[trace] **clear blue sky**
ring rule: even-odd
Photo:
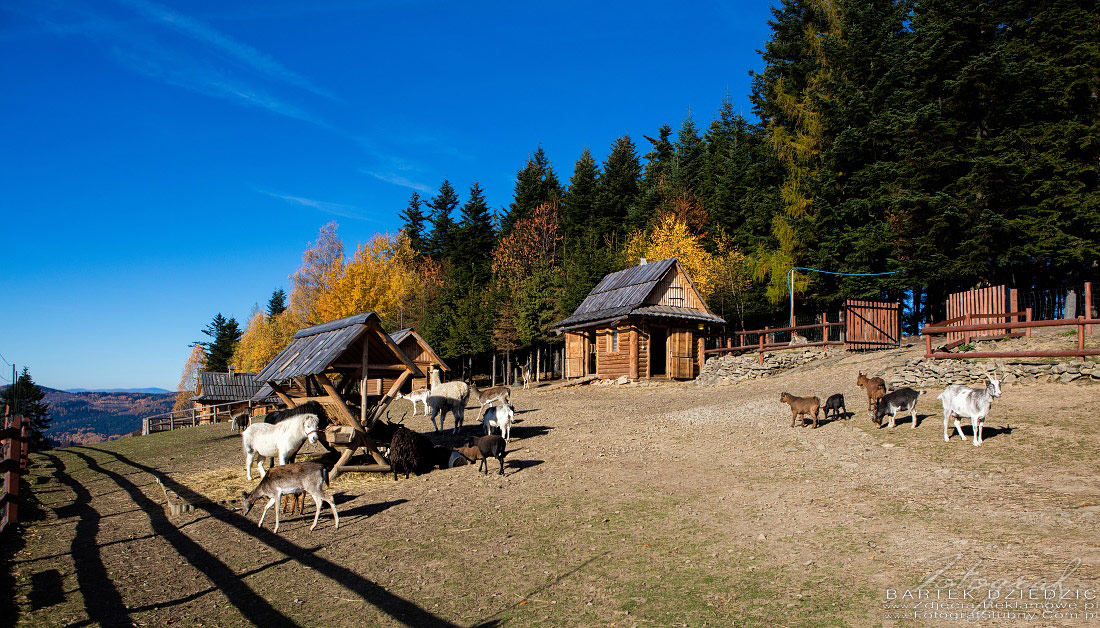
[[[217,311],[246,323],[251,308],[287,281],[322,224],[335,219],[349,249],[379,231],[393,231],[413,189],[429,197],[445,177],[464,195],[478,179],[494,209],[508,205],[516,172],[541,143],[564,183],[585,146],[602,162],[615,138],[629,133],[643,154],[661,124],[677,127],[689,112],[705,128],[726,94],[748,116],[749,70],[762,67],[757,53],[767,39],[768,2],[317,2],[290,0],[233,2],[8,0],[0,5],[0,262],[0,355],[30,369],[38,383],[55,388],[176,386],[188,347]]]

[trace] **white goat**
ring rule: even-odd
[[[460,381],[441,383],[438,369],[433,366],[429,370],[431,382],[431,388],[430,393],[426,401],[427,407],[432,410],[430,419],[437,432],[441,430],[448,410],[454,415],[455,424],[454,433],[461,427],[464,419],[464,411],[470,395],[470,387],[466,382]],[[439,424],[437,426],[435,418],[442,411]]]
[[[417,416],[417,402],[424,403],[424,415],[428,416],[428,405],[427,401],[431,391],[427,388],[423,388],[413,391],[408,394],[399,393],[396,397],[396,399],[407,399],[412,403],[413,409],[413,416]]]
[[[254,458],[260,457],[258,463],[261,478],[265,477],[264,458],[278,456],[278,464],[283,465],[296,454],[306,440],[316,444],[318,440],[320,418],[315,414],[299,414],[275,424],[259,423],[252,424],[242,434],[243,451],[246,457],[246,474],[248,479],[252,480],[251,470]]]
[[[507,386],[497,386],[481,390],[472,382],[470,386],[471,397],[480,403],[478,420],[481,420],[485,410],[486,405],[492,406],[493,403],[499,402],[503,404],[509,403],[510,399],[510,388]]]
[[[533,381],[534,377],[532,370],[530,366],[524,365],[521,369],[521,373],[523,384],[522,388],[525,390],[529,389],[530,382]]]
[[[501,430],[501,435],[507,442],[510,437],[510,431],[513,424],[514,414],[514,408],[510,403],[505,403],[500,406],[490,407],[482,419],[483,424],[487,435],[491,434],[491,428],[495,427]]]
[[[246,516],[260,497],[267,497],[270,501],[265,507],[258,524],[261,528],[268,511],[279,502],[282,496],[309,493],[315,502],[315,518],[310,530],[314,530],[318,524],[319,516],[323,503],[328,503],[333,511],[336,529],[339,524],[339,517],[333,498],[324,491],[324,486],[328,484],[328,471],[321,463],[311,462],[285,464],[271,470],[251,492],[242,492],[242,512]],[[278,533],[280,509],[276,508],[274,532]]]
[[[982,444],[982,429],[986,418],[990,410],[993,399],[1001,396],[1000,382],[982,367],[988,381],[983,389],[977,389],[967,386],[954,384],[947,387],[938,397],[942,402],[944,414],[944,439],[946,443],[950,440],[949,419],[954,415],[954,425],[961,439],[965,442],[965,437],[962,432],[959,417],[967,417],[971,418],[973,432],[973,443],[976,447]]]

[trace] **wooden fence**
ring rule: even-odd
[[[196,426],[200,424],[221,422],[230,420],[233,414],[232,412],[227,413],[218,409],[226,406],[241,405],[242,401],[234,401],[225,403],[206,406],[202,412],[194,408],[179,410],[143,418],[142,423],[142,434],[146,435],[152,433]],[[251,404],[248,409],[251,415]]]
[[[975,318],[1004,318],[1008,313],[1017,311],[1018,295],[1016,289],[1008,290],[1006,299],[1006,285],[972,289],[948,295],[946,306],[946,320],[943,324],[964,322],[968,324]],[[968,343],[974,339],[993,339],[1012,332],[1002,328],[980,333],[971,332],[965,335],[962,331],[948,332],[947,337],[948,344],[952,346]]]
[[[829,341],[829,329],[833,327],[843,327],[845,323],[833,322],[828,322],[827,315],[823,313],[821,317],[821,323],[817,323],[776,328],[766,327],[762,329],[742,331],[738,331],[718,337],[720,347],[704,350],[703,354],[716,354],[755,351],[759,352],[759,362],[763,363],[765,351],[778,351],[790,349],[800,349],[819,346],[826,347],[843,345],[843,341]],[[811,329],[821,329],[823,341],[817,342],[794,343],[790,342],[774,342],[774,336],[786,332],[794,332]],[[750,336],[757,336],[757,342],[753,343],[746,340]]]
[[[4,444],[3,459],[0,463],[0,472],[3,478],[3,487],[0,497],[0,533],[5,532],[9,526],[18,523],[18,500],[20,478],[26,471],[28,463],[27,426],[23,416],[6,412],[4,419],[4,429],[0,431],[0,441]]]
[[[1001,331],[1005,329],[1004,323],[992,323],[961,325],[938,324],[934,325],[926,325],[922,331],[926,341],[925,357],[940,359],[974,358],[1037,357],[1077,357],[1081,359],[1089,355],[1100,355],[1100,349],[1085,349],[1085,336],[1089,334],[1092,325],[1100,324],[1100,319],[1089,319],[1081,316],[1076,319],[1069,319],[1038,321],[1011,322],[1010,329],[1024,329],[1029,335],[1031,329],[1039,327],[1070,326],[1077,326],[1077,349],[1067,350],[976,351],[952,353],[945,349],[934,351],[932,345],[932,336],[959,333],[965,334],[978,332]],[[1012,316],[1017,313],[1007,313]]]
[[[901,332],[900,303],[850,299],[845,302],[845,349],[856,351],[877,350],[900,346]]]

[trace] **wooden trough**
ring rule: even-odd
[[[389,463],[378,449],[378,444],[368,436],[368,428],[383,414],[396,395],[411,378],[424,377],[424,373],[405,354],[382,328],[377,314],[368,312],[301,330],[294,337],[293,341],[255,377],[267,384],[256,396],[273,392],[289,407],[295,407],[309,401],[317,401],[323,406],[334,424],[326,429],[324,441],[327,447],[340,452],[340,457],[330,476],[335,477],[345,471],[390,471]],[[350,459],[362,447],[376,462],[371,465],[350,465]]]

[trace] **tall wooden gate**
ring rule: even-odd
[[[1007,307],[1005,285],[974,289],[949,295],[946,304],[946,323],[964,324],[969,322],[967,316],[980,315],[1002,315],[1010,311]],[[1004,330],[979,332],[969,332],[969,339],[980,338],[986,336],[1000,336],[1004,334]],[[967,339],[967,332],[949,332],[947,336],[948,344]],[[989,316],[984,316],[973,322],[980,323],[992,322],[1001,317]],[[1012,310],[1016,310],[1014,302]]]
[[[848,299],[845,303],[845,350],[870,350],[890,348],[899,346],[901,334],[900,321],[900,302],[884,302]]]

